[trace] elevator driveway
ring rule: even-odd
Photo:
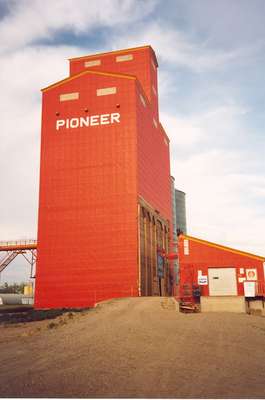
[[[0,327],[0,352],[1,356],[0,373],[0,397],[106,397],[199,398],[265,398],[265,317],[226,313],[192,314],[179,314],[166,302],[160,298],[137,298],[131,299],[113,300],[85,313],[66,314],[52,321],[42,321]]]

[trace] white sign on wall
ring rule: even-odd
[[[201,275],[199,276],[198,277],[198,284],[201,285],[208,285],[208,279],[207,275]]]
[[[249,282],[245,281],[244,284],[244,293],[245,297],[255,297],[255,291],[256,283],[254,282]]]
[[[257,270],[254,268],[250,269],[246,269],[246,280],[249,281],[256,281],[257,279]]]

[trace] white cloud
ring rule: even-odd
[[[191,156],[190,158],[181,162],[176,159],[173,163],[173,168],[177,184],[187,192],[188,226],[190,234],[213,241],[229,245],[236,248],[248,250],[262,255],[264,253],[263,228],[265,221],[265,216],[260,215],[258,209],[252,206],[252,201],[251,196],[256,189],[264,187],[264,178],[258,178],[254,175],[237,174],[233,174],[233,171],[236,167],[238,163],[243,161],[239,155],[216,150],[197,155]]]
[[[160,119],[167,133],[169,134],[171,143],[171,151],[178,151],[178,149],[198,143],[203,137],[204,135],[203,131],[199,124],[192,120],[181,116],[174,116],[167,113],[161,113]]]
[[[3,101],[1,105],[1,131],[0,164],[1,197],[0,208],[0,238],[5,240],[26,237],[36,237],[37,230],[38,189],[41,116],[41,95],[40,88],[64,78],[68,75],[68,55],[79,55],[81,50],[77,48],[68,46],[56,47],[40,46],[38,47],[28,47],[14,52],[7,57],[0,58],[2,73],[0,77],[0,83]]]
[[[203,112],[186,116],[176,113],[173,115],[162,111],[160,118],[167,132],[169,133],[171,141],[171,148],[173,152],[177,152],[180,157],[179,151],[198,152],[198,144],[202,152],[203,148],[211,146],[216,147],[217,142],[220,146],[227,145],[231,147],[235,146],[234,138],[240,136],[242,137],[246,134],[240,123],[240,117],[248,112],[247,108],[234,104],[233,102],[230,104],[223,104],[219,106],[210,108]]]
[[[147,44],[152,44],[161,62],[169,62],[177,66],[185,67],[197,72],[219,68],[227,65],[238,58],[244,50],[240,49],[226,51],[207,48],[202,42],[198,41],[196,42],[183,33],[174,28],[162,26],[158,22],[154,22],[147,25],[144,24],[133,31],[120,33],[113,38],[114,47],[124,47]]]
[[[247,111],[243,108],[234,104],[233,106],[224,105],[201,114],[193,115],[188,118],[172,116],[167,115],[162,117],[167,127],[167,132],[171,139],[171,169],[176,181],[176,187],[186,192],[188,230],[190,234],[196,236],[233,247],[259,254],[264,254],[264,244],[263,233],[265,222],[265,217],[262,207],[258,205],[264,197],[265,179],[263,175],[249,172],[255,162],[249,149],[238,149],[232,137],[248,136],[239,117]],[[222,142],[219,141],[218,136],[222,136]]]
[[[117,0],[104,0],[96,1],[78,0],[78,3],[74,0],[20,0],[12,4],[12,9],[10,6],[10,13],[0,22],[1,51],[9,51],[21,47],[41,39],[50,38],[57,32],[62,31],[70,31],[75,34],[87,32],[94,28],[113,27],[119,24],[123,24],[141,19],[152,11],[156,5],[156,1],[141,1],[125,0],[121,1]]]

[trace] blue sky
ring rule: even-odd
[[[0,0],[0,81],[1,93],[0,114],[1,120],[0,169],[1,194],[0,203],[0,240],[36,237],[37,220],[41,110],[41,98],[40,89],[69,75],[67,58],[75,56],[151,44],[158,57],[159,71],[160,119],[171,139],[171,169],[176,181],[176,186],[187,193],[187,221],[189,234],[265,256],[265,164],[264,160],[265,100],[264,88],[265,40],[265,2],[261,0],[170,0],[158,1],[123,0],[45,0]],[[1,274],[1,281],[20,279],[29,269],[22,258]]]

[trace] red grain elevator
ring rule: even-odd
[[[70,76],[43,89],[40,180],[38,229],[38,255],[36,273],[35,308],[83,307],[92,306],[97,302],[109,298],[147,295],[169,295],[174,291],[172,271],[164,255],[168,252],[172,220],[170,177],[169,140],[158,118],[157,60],[151,45],[135,48],[70,59]]]

